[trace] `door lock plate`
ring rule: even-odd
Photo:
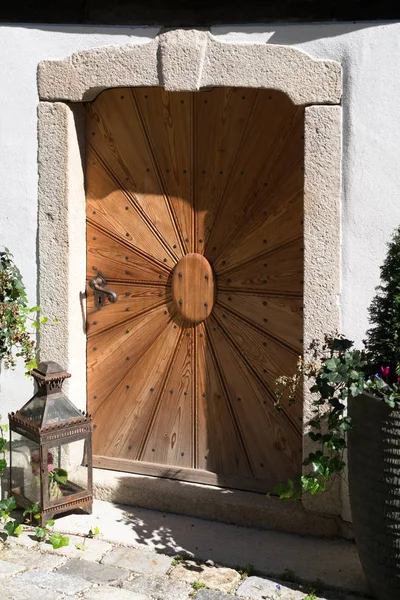
[[[96,277],[89,281],[90,288],[94,290],[95,303],[97,308],[100,309],[105,305],[107,300],[111,303],[115,303],[118,298],[117,294],[112,290],[106,288],[107,281],[105,277],[99,272]]]

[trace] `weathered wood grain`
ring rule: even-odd
[[[195,93],[169,93],[160,88],[114,89],[104,92],[87,108],[87,280],[101,273],[107,278],[107,286],[117,294],[117,301],[97,309],[92,290],[87,286],[87,333],[88,407],[94,418],[94,448],[96,466],[265,492],[271,491],[274,483],[294,476],[301,470],[302,400],[301,393],[295,406],[278,413],[274,409],[275,378],[295,370],[298,356],[302,352],[303,252],[303,109],[296,108],[284,94],[268,90],[217,88]]]

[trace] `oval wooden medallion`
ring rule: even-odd
[[[172,277],[172,296],[177,309],[184,319],[192,323],[199,323],[205,320],[210,314],[213,308],[215,296],[215,285],[213,272],[210,264],[204,256],[196,253],[190,253],[182,258],[175,267]]]

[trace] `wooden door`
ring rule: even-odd
[[[303,256],[303,109],[294,106],[284,94],[275,91],[231,88],[216,88],[196,93],[168,93],[159,87],[105,90],[87,109],[87,282],[101,273],[119,299],[96,308],[92,289],[87,287],[88,408],[94,419],[94,464],[98,467],[267,492],[275,484],[301,471],[302,401],[278,414],[273,408],[275,377],[293,371],[302,348]]]

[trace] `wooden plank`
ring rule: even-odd
[[[179,348],[166,376],[166,382],[163,390],[160,395],[157,409],[150,424],[143,451],[140,456],[141,461],[181,467],[192,467],[194,463],[194,439],[192,427],[193,417],[193,378],[195,373],[193,367],[194,341],[194,329],[187,329],[182,334]]]
[[[227,310],[232,312],[239,318],[244,318],[266,333],[267,337],[272,337],[286,345],[290,346],[300,355],[302,350],[303,324],[303,298],[294,298],[267,296],[254,296],[247,294],[238,294],[234,292],[220,292],[218,296],[218,303],[222,310]]]
[[[157,284],[168,277],[168,272],[165,267],[158,264],[152,257],[146,258],[139,252],[133,248],[124,240],[117,239],[108,233],[101,230],[88,221],[87,224],[87,279],[91,279],[95,276],[97,272],[101,272],[109,280],[120,280],[128,282],[150,282]]]
[[[218,286],[220,291],[240,291],[248,294],[257,293],[264,295],[290,295],[302,297],[303,289],[303,262],[304,258],[303,241],[300,239],[282,247],[255,256],[238,267],[227,271],[218,277]]]
[[[97,400],[91,399],[93,419],[95,428],[93,438],[93,450],[95,454],[105,454],[105,456],[137,459],[140,454],[143,441],[146,438],[158,397],[163,388],[165,375],[180,335],[179,329],[174,329],[171,321],[166,328],[158,333],[156,327],[152,326],[152,333],[146,330],[136,331],[133,339],[134,345],[132,349],[135,354],[129,362],[131,367],[122,371],[118,357],[106,368],[114,375],[114,381],[118,382],[113,391],[106,398],[102,398],[101,389],[97,394]],[[145,344],[141,338],[143,332],[147,337]],[[96,388],[94,383],[90,388],[93,393]]]
[[[249,326],[249,321],[230,313],[217,305],[212,316],[213,323],[212,330],[214,335],[223,336],[228,342],[233,351],[241,360],[242,368],[260,391],[264,410],[272,414],[272,422],[276,416],[273,405],[275,398],[274,393],[276,379],[282,375],[295,373],[299,352],[269,337],[263,330]],[[302,390],[299,390],[298,402],[285,413],[284,411],[282,424],[288,429],[295,431],[299,437],[301,433],[302,403]],[[255,413],[251,416],[255,418]]]
[[[250,115],[245,134],[241,142],[241,150],[238,154],[223,198],[221,202],[207,246],[210,256],[221,257],[225,248],[238,238],[242,238],[247,227],[253,228],[253,219],[258,219],[261,205],[266,211],[268,199],[272,197],[273,191],[284,182],[288,172],[296,170],[301,174],[303,150],[303,110],[295,107],[283,93],[263,90],[258,93],[254,109]],[[212,254],[213,247],[217,248],[216,253]]]
[[[152,285],[140,285],[133,283],[120,283],[108,282],[107,286],[117,294],[117,301],[114,303],[109,303],[106,299],[106,304],[100,309],[96,307],[94,291],[89,287],[87,291],[87,334],[89,337],[101,331],[117,326],[122,323],[129,322],[134,318],[152,309],[165,304],[170,298],[166,290],[166,286]]]
[[[243,356],[250,351],[246,344],[235,348],[227,338],[225,329],[220,328],[212,316],[207,324],[207,329],[210,342],[215,350],[218,366],[224,378],[234,412],[237,426],[240,430],[246,446],[254,478],[262,478],[269,477],[276,481],[297,475],[301,470],[301,453],[302,445],[301,432],[294,429],[282,413],[278,413],[274,410],[272,399],[268,397],[264,386],[255,378],[254,374],[243,360]],[[258,348],[252,350],[251,359],[263,362],[265,353]],[[244,335],[248,332],[242,327],[240,331]]]
[[[264,495],[269,492],[273,492],[273,489],[278,481],[271,479],[260,479],[237,477],[233,475],[221,475],[199,469],[193,469],[168,465],[150,463],[101,455],[93,455],[93,467],[98,468],[109,469],[111,470],[145,475],[215,486],[225,488],[231,488],[261,493]]]
[[[236,476],[238,480],[252,477],[249,458],[246,454],[246,448],[237,425],[229,394],[217,366],[213,352],[208,340],[205,325],[203,323],[197,327],[196,359],[197,419],[197,468],[216,473],[217,479],[225,475]]]
[[[193,115],[192,110],[193,94],[188,92],[167,92],[161,88],[139,88],[131,90],[152,153],[153,161],[157,166],[163,190],[169,201],[174,218],[174,222],[179,234],[181,245],[187,253],[194,251],[194,227],[193,212],[194,208],[193,187],[193,136],[192,127]]]
[[[121,381],[123,381],[132,368],[151,347],[157,337],[173,328],[168,311],[165,307],[159,307],[129,322],[99,333],[89,338],[87,350],[88,356],[88,396],[89,412],[95,414],[99,407],[109,396]]]
[[[203,253],[213,226],[216,213],[230,179],[237,155],[242,151],[241,141],[249,120],[258,91],[250,89],[234,88],[214,88],[194,95],[194,108],[195,164],[194,168],[196,191],[196,252]]]
[[[303,237],[303,198],[302,175],[294,182],[292,190],[293,194],[288,196],[281,194],[282,188],[267,203],[260,202],[254,209],[247,220],[243,224],[242,230],[237,236],[233,237],[213,262],[213,268],[219,273],[225,272],[245,262],[255,256],[275,249]],[[291,181],[285,180],[290,185]]]
[[[93,104],[88,105],[87,122],[87,138],[89,142],[89,155],[87,162],[87,181],[89,185],[93,183],[91,172],[92,163],[97,159],[90,157],[92,151],[101,163],[116,187],[129,197],[132,205],[164,246],[169,248],[174,256],[178,258],[182,256],[175,226],[170,211],[169,204],[161,186],[159,174],[143,127],[130,91],[123,88],[116,88],[99,95]]]
[[[110,232],[134,249],[138,249],[148,257],[152,257],[160,263],[176,264],[176,260],[167,246],[160,241],[141,214],[137,211],[135,206],[121,189],[117,187],[107,171],[89,149],[88,154],[88,172],[89,182],[87,186],[87,211],[90,216],[90,222]]]

